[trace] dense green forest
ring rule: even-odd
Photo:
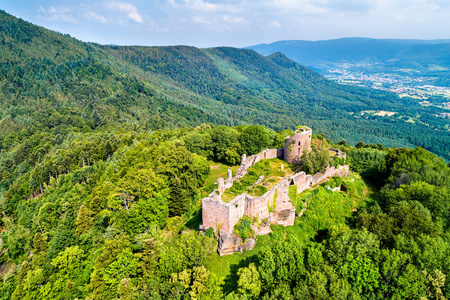
[[[167,130],[144,133],[110,128],[96,132],[72,133],[59,144],[49,133],[44,133],[1,158],[3,195],[0,204],[2,213],[0,293],[2,299],[247,299],[442,299],[449,294],[450,248],[448,215],[450,207],[450,169],[444,160],[421,148],[385,148],[381,145],[359,143],[355,148],[343,142],[332,146],[348,152],[348,160],[354,173],[348,178],[338,178],[297,195],[297,209],[308,208],[292,227],[272,226],[273,234],[259,237],[257,246],[254,250],[223,257],[217,256],[215,234],[203,235],[197,230],[201,220],[201,196],[209,193],[217,176],[224,176],[228,165],[238,164],[241,153],[254,154],[267,147],[280,147],[291,130],[275,131],[256,125],[232,127],[203,125],[192,129]],[[341,186],[341,192],[331,192],[330,187]],[[323,134],[313,138],[325,142]]]
[[[450,160],[450,133],[447,125],[432,115],[444,112],[440,107],[424,107],[413,101],[379,91],[339,85],[296,63],[279,53],[264,57],[251,50],[228,48],[200,49],[186,46],[164,47],[145,47],[105,46],[81,42],[69,36],[50,31],[16,18],[0,11],[0,149],[9,149],[18,145],[31,135],[45,131],[64,136],[70,132],[88,131],[114,123],[138,131],[196,126],[202,123],[229,125],[259,124],[278,130],[304,124],[324,133],[336,142],[343,139],[352,144],[362,140],[368,143],[381,143],[387,146],[420,146]],[[360,116],[359,112],[366,110],[381,110],[398,112],[395,116]],[[411,118],[418,121],[413,124],[407,122]]]
[[[229,48],[198,49],[191,47],[115,47],[83,43],[66,35],[51,32],[0,11],[0,299],[386,299],[443,299],[450,294],[450,242],[448,216],[450,209],[450,168],[442,157],[449,159],[449,133],[430,117],[437,108],[416,106],[391,94],[339,86],[279,54],[264,57],[252,51]],[[236,170],[242,154],[252,155],[266,148],[283,147],[285,138],[297,124],[309,125],[317,135],[312,137],[317,145],[327,144],[346,152],[353,173],[347,178],[336,178],[296,196],[297,211],[307,208],[292,227],[272,226],[272,234],[258,237],[255,249],[219,258],[214,231],[204,235],[197,231],[201,221],[201,198],[213,191],[217,177],[225,176],[228,168]],[[352,113],[368,109],[396,110],[404,115],[419,115],[431,121],[413,124],[389,117],[356,118]],[[323,167],[318,149],[305,156],[310,170]],[[331,191],[339,185],[342,191]]]

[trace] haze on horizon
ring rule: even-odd
[[[191,45],[199,47],[228,46],[241,47],[283,40],[318,40],[353,37],[416,39],[450,39],[450,1],[444,0],[281,0],[231,0],[227,1],[211,0],[117,0],[92,0],[88,1],[66,0],[5,0],[0,3],[0,9],[30,22],[62,33],[66,33],[81,40],[103,44],[134,45]]]

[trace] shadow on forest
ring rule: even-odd
[[[238,270],[241,268],[249,267],[250,263],[256,263],[257,261],[257,255],[255,254],[253,255],[241,260],[236,264],[234,264],[230,265],[230,271],[229,275],[227,275],[222,286],[222,291],[223,289],[224,294],[228,294],[232,292],[237,290],[237,285],[239,278],[237,274]]]
[[[324,240],[328,238],[329,233],[329,229],[320,229],[322,230],[318,230],[312,240],[313,241],[317,243],[322,243]]]
[[[199,208],[190,219],[186,222],[185,226],[190,229],[193,230],[198,230],[200,225],[202,224],[202,208]]]

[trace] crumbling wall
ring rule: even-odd
[[[313,186],[327,179],[328,178],[336,176],[345,177],[343,176],[348,176],[349,170],[349,166],[347,165],[342,165],[344,166],[333,167],[329,167],[324,171],[320,171],[313,175],[312,178],[311,186]]]
[[[247,173],[249,168],[256,164],[258,162],[265,159],[279,158],[283,158],[284,156],[284,148],[279,148],[277,149],[267,149],[257,154],[248,157],[247,158],[245,154],[242,155],[240,168],[238,170],[234,179],[238,179],[243,177]]]
[[[202,208],[203,228],[212,227],[215,231],[220,230],[230,234],[234,232],[234,227],[244,215],[257,218],[260,220],[266,220],[271,224],[277,224],[286,226],[290,226],[294,224],[295,212],[295,208],[292,204],[289,197],[289,185],[297,185],[297,194],[334,176],[348,176],[349,170],[349,165],[344,166],[330,167],[325,170],[312,175],[308,175],[304,172],[297,173],[292,176],[285,178],[263,195],[258,197],[253,197],[247,194],[241,194],[228,203],[223,202],[218,194],[214,192],[202,200]],[[270,213],[269,208],[275,198],[275,204],[274,211]]]
[[[254,197],[248,196],[247,198],[247,202],[245,206],[245,215],[258,218],[262,220],[265,219],[269,220],[268,202],[267,201],[263,196],[259,197]]]
[[[289,197],[289,187],[292,183],[292,179],[290,177],[285,179],[275,186],[275,191],[276,195],[275,206],[274,212],[271,214],[270,223],[280,225],[287,226],[291,226],[294,224],[295,214],[295,208],[292,203]]]
[[[207,228],[211,227],[216,231],[222,231],[227,233],[232,234],[234,230],[234,227],[238,222],[245,214],[245,208],[247,200],[248,194],[241,194],[228,203],[223,202],[220,198],[212,197],[207,197],[202,199],[202,214],[203,228]]]
[[[234,229],[234,227],[244,215],[245,213],[245,208],[247,200],[248,195],[246,194],[240,194],[227,204],[227,205],[229,209],[229,214],[228,225],[227,227],[223,226],[222,230],[228,233],[233,233]]]
[[[335,152],[337,157],[339,157],[345,159],[346,159],[346,153],[334,148],[330,148],[329,150]]]
[[[227,177],[228,178],[224,179],[221,177],[218,178],[216,183],[218,187],[217,190],[220,196],[221,195],[225,192],[226,189],[231,188],[235,179],[235,178],[232,177],[232,172],[229,168],[227,171]]]
[[[245,249],[248,250],[252,250],[257,242],[252,238],[248,239],[244,241],[239,237],[233,234],[229,234],[220,230],[218,238],[218,251],[220,256],[232,254],[237,252],[241,252]]]
[[[312,182],[312,176],[310,175],[308,175],[304,172],[299,172],[290,177],[294,182],[297,187],[297,194],[298,194],[310,187]]]
[[[247,197],[247,201],[245,215],[258,218],[260,220],[266,220],[270,224],[278,224],[286,226],[293,225],[295,216],[295,206],[294,208],[288,196],[289,186],[291,181],[290,178],[285,178],[263,195],[258,197]],[[270,227],[268,228],[261,228],[261,231],[257,229],[257,234],[265,234],[270,232]],[[269,211],[269,207],[273,208],[273,211]]]
[[[229,227],[229,209],[226,204],[219,199],[214,198],[210,197],[202,198],[202,217],[203,227],[207,228],[211,227],[216,231],[220,230],[224,230],[228,233]]]

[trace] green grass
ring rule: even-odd
[[[202,187],[199,190],[200,194],[202,198],[210,194],[213,190],[217,188],[216,182],[219,177],[226,179],[227,175],[227,170],[231,168],[233,176],[235,175],[239,167],[240,166],[229,166],[218,162],[208,161],[210,168],[210,173]]]
[[[290,164],[277,158],[260,161],[249,169],[247,174],[242,178],[234,182],[233,186],[222,195],[222,201],[229,202],[237,196],[243,193],[246,193],[252,196],[261,196],[267,192],[271,188],[284,178],[288,176],[293,175],[298,166],[293,164]],[[258,184],[254,185],[260,176],[264,176],[264,179]]]
[[[247,267],[252,262],[256,262],[257,256],[261,248],[267,245],[271,239],[270,235],[256,237],[256,244],[254,249],[250,251],[244,251],[241,253],[233,253],[235,254],[220,257],[218,253],[216,252],[211,253],[207,260],[206,267],[218,280],[221,284],[222,289],[225,294],[227,294],[237,289],[236,285],[238,280],[237,272],[239,268]]]
[[[335,225],[341,224],[345,224],[352,215],[358,209],[373,201],[369,196],[369,188],[359,176],[353,174],[348,178],[336,178],[324,183],[316,189],[305,191],[298,196],[298,210],[304,208],[303,204],[307,202],[307,208],[300,220],[300,226],[306,233],[310,233],[312,237],[318,235]],[[342,191],[331,191],[326,187],[334,187],[338,185],[341,186]]]
[[[297,186],[295,185],[290,185],[288,189],[288,195],[291,202],[294,207],[297,207]]]

